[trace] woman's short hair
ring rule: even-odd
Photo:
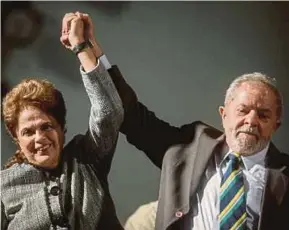
[[[30,79],[24,79],[9,92],[7,94],[3,100],[2,105],[2,112],[5,126],[9,133],[13,139],[17,138],[15,132],[18,125],[18,118],[20,113],[26,108],[31,106],[35,107],[39,109],[45,113],[53,117],[58,123],[64,132],[66,131],[65,124],[66,126],[66,109],[65,104],[62,93],[58,89],[57,90],[53,84],[46,80]],[[27,162],[23,153],[18,149],[13,156],[9,159],[4,168],[8,168],[16,163],[20,163]]]
[[[66,109],[65,104],[62,93],[58,89],[57,90],[53,84],[46,80],[30,79],[24,79],[9,92],[8,92],[3,101],[2,105],[4,122],[7,129],[11,136],[14,138],[16,137],[15,131],[18,124],[18,118],[21,111],[26,108],[32,106],[37,108],[51,116],[56,120],[63,130],[65,129],[66,119]]]

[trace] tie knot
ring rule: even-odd
[[[232,161],[235,163],[240,163],[241,162],[241,158],[240,154],[233,152],[229,154],[229,158],[231,162]]]

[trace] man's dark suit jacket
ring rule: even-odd
[[[157,118],[154,113],[148,110],[143,104],[139,102],[135,93],[130,86],[126,83],[117,67],[113,65],[109,72],[122,99],[125,112],[125,117],[124,122],[121,128],[121,132],[125,135],[129,143],[145,153],[156,166],[162,169],[161,176],[158,208],[156,222],[156,230],[191,230],[191,224],[190,207],[192,207],[193,198],[198,188],[200,181],[212,171],[208,166],[208,164],[214,154],[219,154],[224,155],[228,150],[225,140],[224,133],[199,121],[179,127],[175,127]],[[272,230],[289,229],[289,155],[282,153],[281,154],[271,142],[266,158],[266,167],[268,170],[265,189],[263,196],[258,230]]]

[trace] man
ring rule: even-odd
[[[156,230],[166,230],[179,229],[183,230],[224,229],[289,229],[289,156],[279,151],[271,141],[271,137],[281,124],[282,106],[282,99],[273,79],[259,73],[245,74],[235,79],[229,87],[226,94],[224,106],[220,106],[219,110],[225,133],[199,121],[179,127],[175,127],[161,120],[143,104],[139,102],[135,93],[125,81],[116,66],[111,67],[107,59],[103,55],[103,63],[107,63],[107,67],[122,100],[125,113],[125,117],[120,131],[125,135],[128,141],[148,156],[154,164],[162,169],[156,223]]]
[[[271,141],[271,137],[281,124],[282,104],[281,96],[272,79],[259,73],[246,74],[234,80],[226,92],[225,105],[219,108],[225,134],[199,121],[177,128],[159,119],[140,102],[131,88],[126,84],[116,66],[109,71],[123,101],[125,112],[125,119],[120,131],[126,135],[128,141],[146,154],[162,171],[156,222],[156,230],[185,229],[245,229],[288,229],[289,225],[289,156],[279,152]],[[231,167],[230,156],[234,152],[241,155],[240,164],[237,170],[237,176],[241,177],[243,191],[237,193],[226,191],[232,194],[223,207],[224,192],[222,186],[222,182],[226,183],[224,178]],[[236,188],[239,183],[231,177],[231,181],[226,182]]]

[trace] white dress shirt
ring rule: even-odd
[[[218,159],[218,156],[215,156],[215,161],[216,171],[210,179],[205,179],[200,185],[196,194],[194,205],[192,208],[192,230],[219,230],[219,222],[218,218],[220,201],[219,199],[220,193],[220,187],[222,175],[227,169],[229,160],[228,155],[233,151],[229,151],[226,155],[224,159]],[[245,185],[245,189],[247,192],[247,225],[251,230],[252,226],[257,227],[260,214],[261,204],[261,200],[265,185],[266,172],[265,165],[265,157],[269,147],[269,143],[263,150],[251,156],[242,156],[244,181]]]
[[[107,58],[105,54],[103,54],[103,55],[99,57],[99,61],[102,63],[106,70],[110,69],[111,67],[111,65]]]

